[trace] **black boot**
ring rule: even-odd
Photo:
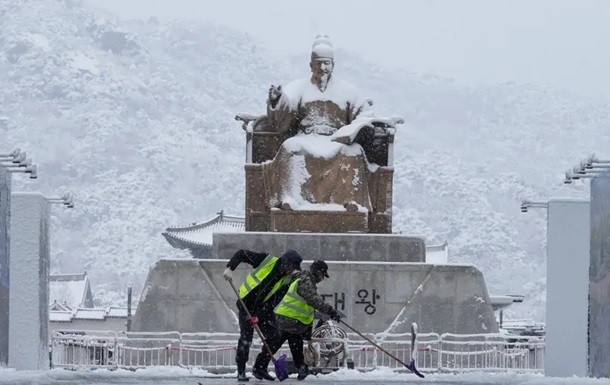
[[[241,372],[238,372],[238,374],[237,378],[238,382],[248,382],[249,380],[249,379],[246,375],[245,371]]]
[[[265,369],[254,367],[252,373],[254,377],[260,380],[276,381],[275,380],[275,378],[270,375],[266,369]]]
[[[237,362],[238,375],[237,376],[238,382],[245,382],[249,381],[249,379],[246,375],[246,364],[247,363],[239,361],[241,362]]]
[[[297,379],[300,380],[304,380],[308,375],[309,374],[308,367],[305,363],[298,368],[298,374]]]
[[[269,363],[270,359],[268,354],[262,352],[257,355],[254,363],[252,373],[254,377],[260,380],[264,379],[269,381],[273,381],[276,379],[270,375],[267,370]]]

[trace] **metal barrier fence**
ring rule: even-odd
[[[153,366],[173,366],[204,369],[212,373],[227,373],[236,371],[235,356],[238,333],[187,333],[169,332],[157,333],[97,331],[55,331],[51,340],[52,367],[72,369],[84,368],[135,369]],[[544,340],[539,337],[520,336],[513,338],[507,338],[499,334],[457,335],[453,334],[417,334],[417,364],[421,372],[509,371],[522,372],[543,372],[544,362]],[[353,362],[354,369],[368,371],[381,367],[387,367],[399,371],[406,371],[404,367],[356,335],[348,333],[348,339],[330,340],[313,339],[314,350],[319,353],[321,347],[333,343],[343,343],[346,358],[339,362],[338,367],[348,366],[348,360]],[[366,334],[396,356],[406,362],[410,359],[410,334],[381,334]],[[260,340],[254,339],[250,351],[250,365],[261,348]],[[318,360],[316,369],[333,368]],[[290,354],[286,344],[279,352]]]

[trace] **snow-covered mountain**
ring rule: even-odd
[[[184,255],[171,248],[160,234],[166,226],[200,221],[220,211],[243,213],[245,138],[240,125],[233,118],[237,112],[263,113],[268,86],[308,75],[308,46],[299,57],[274,58],[252,36],[220,26],[179,21],[164,24],[157,21],[125,22],[73,0],[26,1],[12,0],[0,2],[0,117],[0,134],[4,151],[18,147],[27,150],[39,167],[40,180],[33,182],[14,177],[15,190],[36,190],[52,196],[70,190],[76,194],[76,209],[66,211],[58,207],[53,210],[52,270],[68,273],[88,270],[99,305],[125,301],[126,286],[132,285],[138,294],[150,265],[159,257]],[[586,186],[567,187],[562,184],[563,171],[591,152],[603,154],[610,144],[610,110],[607,101],[588,100],[529,85],[509,84],[467,87],[443,78],[384,69],[357,55],[338,50],[335,75],[352,82],[374,101],[378,115],[402,115],[406,121],[397,134],[395,153],[394,230],[426,236],[430,243],[449,242],[453,262],[473,262],[483,271],[492,294],[520,293],[529,296],[524,304],[513,308],[514,316],[544,319],[545,257],[545,215],[541,211],[522,214],[519,209],[520,198],[546,199],[551,196],[586,196]]]

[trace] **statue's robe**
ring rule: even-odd
[[[345,210],[344,205],[350,202],[356,203],[362,211],[371,211],[371,203],[368,185],[368,174],[374,171],[375,165],[370,165],[363,149],[358,143],[352,143],[348,140],[343,143],[331,140],[331,135],[341,128],[352,123],[357,119],[361,121],[372,114],[365,98],[361,97],[353,86],[332,77],[326,90],[322,92],[308,79],[296,80],[283,87],[280,99],[274,108],[268,104],[267,115],[272,128],[289,136],[284,142],[273,160],[262,163],[265,193],[270,207],[279,207],[286,201],[293,209],[318,210]]]

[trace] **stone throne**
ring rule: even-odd
[[[395,131],[395,125],[404,122],[399,118],[373,120],[373,127],[362,128],[354,139],[363,147],[368,163],[375,168],[375,172],[367,175],[372,211],[351,210],[339,211],[307,210],[283,210],[270,206],[266,199],[264,192],[263,163],[273,160],[282,144],[295,133],[290,131],[282,132],[273,126],[266,115],[238,114],[235,119],[244,123],[242,127],[246,133],[245,196],[245,223],[246,231],[345,233],[349,232],[372,233],[392,233],[393,156],[393,146]]]

